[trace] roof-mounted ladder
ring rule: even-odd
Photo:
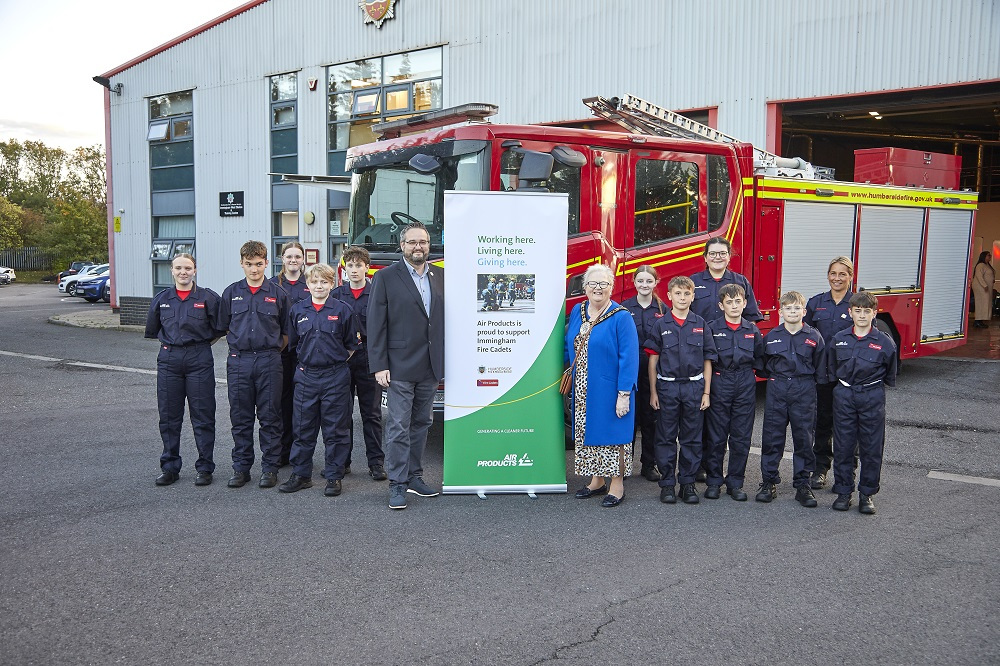
[[[726,143],[738,143],[738,139],[679,114],[632,95],[626,95],[622,98],[591,97],[582,100],[596,116],[616,124],[633,133]],[[754,146],[754,174],[787,176],[809,179],[833,179],[833,170],[815,166],[800,158],[784,158]]]

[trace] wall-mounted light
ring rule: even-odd
[[[315,221],[315,213],[306,211],[303,215],[303,221],[308,225],[312,225]]]
[[[121,97],[123,89],[123,84],[119,82],[112,87],[108,78],[101,76],[95,76],[91,79],[108,90],[117,93],[115,94]]]

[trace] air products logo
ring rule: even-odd
[[[478,467],[528,467],[533,466],[533,460],[529,458],[527,452],[520,457],[516,453],[512,454],[506,454],[502,460],[480,460],[476,463]]]

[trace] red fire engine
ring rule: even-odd
[[[854,288],[879,295],[879,317],[896,338],[902,359],[922,356],[964,344],[967,324],[969,275],[977,193],[963,191],[831,181],[832,173],[801,160],[778,157],[630,95],[622,99],[591,98],[584,101],[596,115],[622,126],[623,132],[477,122],[456,126],[452,124],[493,114],[496,106],[472,104],[381,124],[375,128],[384,140],[349,149],[346,167],[353,173],[349,238],[372,252],[373,270],[399,259],[399,232],[411,219],[425,223],[431,232],[433,263],[444,259],[443,193],[447,190],[546,191],[569,194],[566,308],[584,299],[581,277],[588,266],[601,261],[616,271],[614,299],[621,301],[635,294],[631,276],[640,265],[653,264],[663,278],[704,271],[703,250],[707,239],[723,235],[735,249],[730,268],[749,277],[765,319],[759,325],[764,332],[778,324],[779,294],[794,289],[808,297],[828,289],[826,271],[829,260],[843,254],[855,262]]]

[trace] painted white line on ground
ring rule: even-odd
[[[750,446],[750,453],[758,456],[762,455],[762,451],[760,447]],[[787,451],[783,454],[782,458],[786,460],[793,460],[793,456],[792,452],[787,452]]]
[[[52,362],[59,362],[61,359],[49,357],[34,355],[12,352],[0,350],[0,355],[25,358],[33,360]]]
[[[927,475],[928,478],[966,483],[996,487],[1000,487],[1000,479],[962,475],[932,470]]]
[[[104,370],[127,372],[150,375],[156,375],[158,371],[154,370],[112,365],[90,363],[86,362],[27,354],[0,350],[0,355],[3,355],[41,361],[63,363],[73,366]],[[219,384],[227,384],[227,379],[215,377],[215,381]]]

